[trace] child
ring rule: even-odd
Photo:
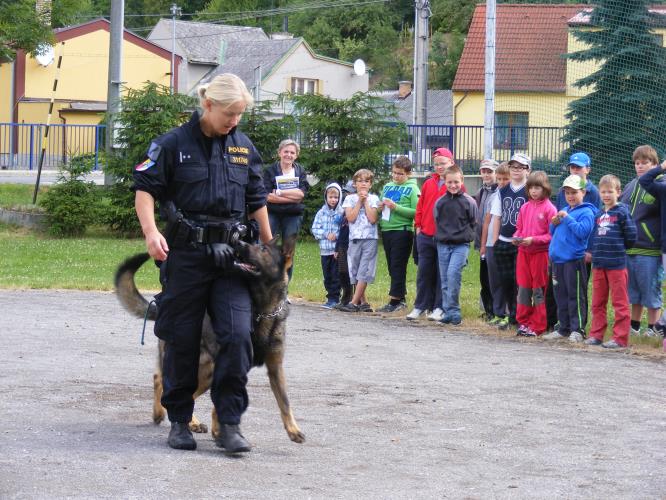
[[[351,301],[354,292],[354,288],[350,280],[348,262],[349,230],[349,224],[344,214],[344,208],[343,210],[338,239],[335,246],[335,254],[337,254],[338,272],[338,276],[342,292],[342,296],[338,304],[334,309],[338,309],[342,306],[346,305]],[[345,197],[356,192],[352,180],[348,180],[342,190],[344,198]]]
[[[664,173],[666,170],[666,161],[659,166],[656,166],[640,177],[639,182],[642,188],[659,200],[660,208],[661,230],[661,235],[666,235],[666,185]],[[661,317],[655,325],[655,327],[662,335],[666,336],[666,309]],[[662,267],[666,268],[666,238],[662,237],[661,245],[662,259]],[[666,349],[666,338],[665,340],[665,351]]]
[[[353,180],[356,193],[346,197],[343,203],[346,217],[349,223],[349,236],[348,261],[351,283],[356,285],[354,295],[350,303],[338,309],[344,312],[373,312],[367,301],[365,293],[368,284],[373,282],[375,277],[378,245],[378,237],[377,226],[379,198],[375,195],[369,192],[375,175],[369,170],[361,169],[354,173]]]
[[[441,147],[435,150],[432,155],[435,172],[422,184],[421,195],[418,201],[414,220],[416,235],[416,243],[418,258],[416,296],[413,309],[405,318],[409,320],[417,319],[428,310],[433,311],[426,317],[430,320],[439,321],[443,317],[440,279],[437,252],[437,248],[433,238],[436,231],[433,210],[436,200],[446,193],[446,187],[444,179],[445,170],[454,164],[453,154],[449,149]]]
[[[512,244],[512,240],[516,227],[516,223],[519,211],[522,206],[527,200],[527,193],[525,187],[527,177],[531,167],[531,159],[527,154],[515,153],[509,162],[510,184],[500,189],[498,198],[494,201],[490,211],[494,218],[494,233],[499,235],[494,247],[494,256],[499,279],[501,284],[501,292],[509,310],[509,318],[504,314],[497,323],[498,327],[503,330],[516,323],[516,304],[517,296],[516,273],[517,247]]]
[[[516,318],[519,324],[517,336],[535,337],[544,333],[547,327],[545,293],[548,281],[548,248],[551,238],[549,226],[551,220],[558,211],[549,199],[552,191],[547,174],[542,171],[535,171],[529,175],[526,185],[529,200],[520,209],[512,243],[518,247],[516,278],[518,286]]]
[[[392,169],[393,182],[386,183],[382,192],[382,200],[379,205],[379,210],[383,212],[380,224],[382,231],[382,240],[391,282],[389,293],[389,303],[379,309],[378,312],[395,312],[405,309],[407,263],[412,250],[413,238],[413,222],[420,191],[415,180],[410,178],[412,163],[406,156],[400,156],[393,162]]]
[[[635,149],[633,156],[636,178],[627,184],[619,199],[627,205],[637,228],[637,238],[634,246],[627,251],[627,265],[629,280],[628,292],[631,305],[631,334],[640,335],[640,325],[643,307],[647,308],[648,327],[643,333],[648,336],[656,336],[655,325],[659,317],[662,300],[661,284],[663,277],[663,267],[661,261],[661,231],[660,204],[659,200],[642,188],[638,181],[640,177],[658,165],[658,157],[656,152],[651,146],[643,145]]]
[[[602,205],[598,189],[594,185],[588,178],[591,170],[591,159],[585,152],[578,152],[571,155],[567,167],[570,175],[577,175],[582,178],[585,183],[585,196],[583,201],[591,204],[596,207],[601,207]],[[563,210],[568,206],[563,188],[558,191],[555,205],[558,210]]]
[[[592,237],[592,322],[588,338],[585,343],[589,345],[601,345],[606,348],[623,348],[628,345],[630,324],[629,302],[627,289],[626,250],[632,247],[636,240],[637,230],[627,206],[618,202],[621,190],[620,180],[615,175],[605,175],[599,182],[600,194],[604,207],[596,213],[595,227]],[[613,338],[607,342],[602,343],[607,326],[607,305],[610,290],[614,314]]]
[[[492,295],[489,282],[487,263],[485,257],[485,251],[481,251],[482,248],[481,241],[485,218],[490,210],[490,201],[497,188],[497,184],[495,180],[495,171],[499,165],[495,160],[489,159],[483,159],[480,165],[480,174],[482,185],[474,198],[477,204],[478,210],[478,216],[476,228],[476,235],[474,243],[475,249],[479,250],[480,254],[479,279],[481,287],[480,294],[481,303],[483,310],[483,317],[488,320],[493,319]],[[485,250],[485,240],[483,247]]]
[[[325,203],[315,216],[311,229],[312,234],[319,243],[322,270],[324,279],[324,285],[327,292],[327,302],[321,306],[331,310],[339,303],[340,293],[340,282],[338,276],[337,256],[335,252],[335,246],[338,238],[342,216],[341,201],[342,190],[338,183],[332,182],[326,186],[324,194]]]
[[[458,325],[462,323],[459,295],[461,286],[462,270],[466,265],[471,242],[474,240],[478,209],[476,203],[472,197],[462,191],[463,175],[459,167],[455,166],[448,167],[445,173],[446,194],[437,200],[434,209],[436,228],[435,238],[437,245],[440,277],[442,290],[442,305],[443,315],[441,322],[447,324]]]
[[[498,237],[495,225],[493,222],[494,218],[490,212],[493,205],[500,202],[496,201],[499,197],[499,190],[510,183],[508,162],[504,162],[497,167],[495,172],[495,176],[497,183],[497,188],[488,200],[489,209],[484,218],[481,240],[481,246],[480,251],[482,261],[485,257],[488,273],[488,278],[492,299],[492,317],[489,321],[489,325],[496,326],[507,315],[506,310],[507,306],[502,293],[501,282],[495,260],[494,255],[494,246]]]
[[[552,264],[552,274],[560,328],[542,337],[549,340],[569,338],[570,342],[583,342],[585,335],[585,327],[587,320],[587,271],[585,263],[585,254],[594,225],[594,218],[597,208],[589,203],[583,202],[586,182],[579,175],[570,175],[564,180],[563,187],[569,207],[560,211],[552,218],[550,230],[552,235],[549,254]]]

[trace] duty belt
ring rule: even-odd
[[[220,243],[229,243],[229,240],[232,233],[232,223],[228,223],[221,225],[210,225],[200,226],[196,225],[191,228],[190,233],[190,242],[201,244]]]

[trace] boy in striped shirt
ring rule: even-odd
[[[629,308],[628,287],[627,260],[626,250],[633,246],[637,237],[637,229],[627,206],[617,201],[621,191],[620,179],[613,175],[605,175],[600,179],[599,188],[603,208],[596,213],[595,226],[591,239],[592,261],[592,321],[589,338],[584,342],[589,345],[601,345],[606,348],[625,348],[628,344],[631,317]],[[607,342],[602,342],[608,325],[607,318],[607,306],[609,291],[611,297],[614,313],[613,338]]]

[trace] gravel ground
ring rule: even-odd
[[[0,351],[4,354],[0,369],[3,426],[0,432],[0,497],[5,498],[415,498],[665,498],[666,480],[663,471],[666,452],[666,402],[664,361],[595,350],[465,333],[464,327],[447,330],[438,325],[334,312],[301,303],[291,307],[286,368],[292,407],[307,440],[302,446],[291,442],[285,434],[263,369],[254,369],[249,379],[250,407],[243,420],[243,431],[255,448],[242,458],[228,458],[215,447],[209,434],[199,434],[197,452],[173,451],[166,446],[167,425],[156,426],[151,423],[152,376],[157,340],[147,332],[145,347],[139,344],[142,321],[127,316],[111,293],[64,291],[4,290],[0,292]],[[211,405],[207,394],[197,402],[196,414],[208,424]]]

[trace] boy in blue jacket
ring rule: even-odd
[[[557,304],[559,330],[543,336],[544,339],[553,340],[568,338],[572,342],[583,342],[585,337],[585,328],[587,321],[587,271],[585,263],[585,254],[594,225],[594,219],[597,207],[584,201],[586,181],[577,175],[570,175],[564,180],[563,187],[568,207],[558,212],[552,219],[550,230],[553,236],[549,249],[549,256],[551,260],[555,299]]]
[[[339,184],[332,182],[327,185],[324,193],[325,203],[315,216],[311,229],[312,234],[319,243],[322,269],[327,296],[327,302],[321,306],[332,310],[338,303],[340,298],[340,282],[338,276],[337,256],[335,252],[336,242],[339,235],[342,218],[342,210],[341,206],[342,190]]]

